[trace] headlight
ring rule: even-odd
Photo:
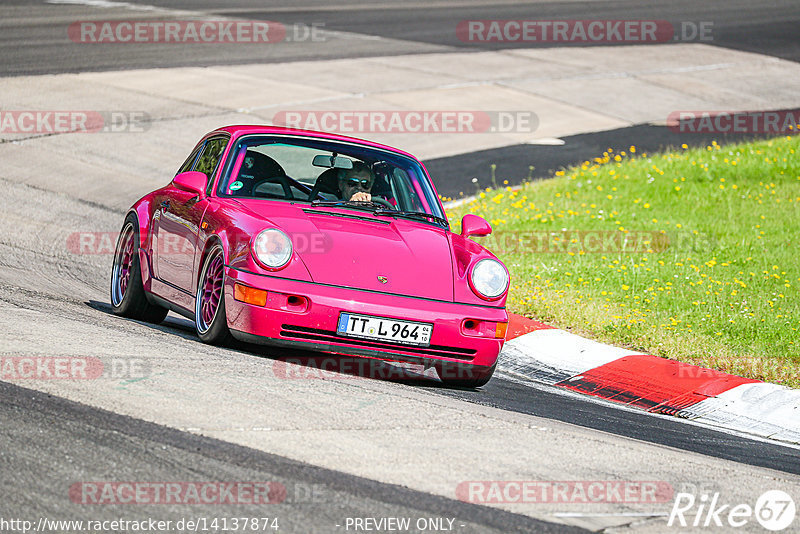
[[[293,250],[292,243],[289,237],[283,232],[277,229],[267,229],[260,232],[253,241],[252,246],[252,251],[256,259],[265,266],[272,269],[279,269],[285,266],[291,258]]]
[[[493,259],[482,259],[476,263],[471,272],[471,280],[473,289],[482,296],[488,299],[493,299],[498,297],[504,293],[508,287],[509,279],[507,272],[500,262]]]

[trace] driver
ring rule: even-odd
[[[346,199],[350,201],[357,201],[368,202],[372,200],[371,190],[375,180],[375,176],[368,165],[359,161],[354,161],[352,169],[339,169],[338,174],[338,184],[342,199]]]

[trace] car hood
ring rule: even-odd
[[[448,301],[453,301],[454,285],[452,254],[445,230],[423,222],[382,216],[378,217],[366,211],[295,204],[250,200],[238,202],[265,221],[265,228],[271,226],[281,229],[291,237],[296,253],[305,265],[313,281],[318,283]]]

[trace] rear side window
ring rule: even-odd
[[[180,168],[176,174],[178,174],[189,171],[191,170],[194,163],[197,158],[197,156],[201,149],[202,145],[196,148],[187,159]]]
[[[196,171],[203,172],[210,179],[211,179],[218,164],[227,142],[227,138],[213,138],[206,142],[202,152],[197,160],[194,169]]]

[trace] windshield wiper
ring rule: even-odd
[[[449,223],[448,220],[444,218],[431,214],[422,212],[418,212],[397,210],[397,211],[384,208],[379,208],[374,211],[374,214],[380,216],[384,215],[387,216],[395,216],[433,221],[448,227]]]
[[[319,199],[311,201],[311,207],[324,206],[322,207],[335,206],[344,206],[356,208],[369,208],[380,205],[371,201],[361,201],[339,200],[317,200]]]

